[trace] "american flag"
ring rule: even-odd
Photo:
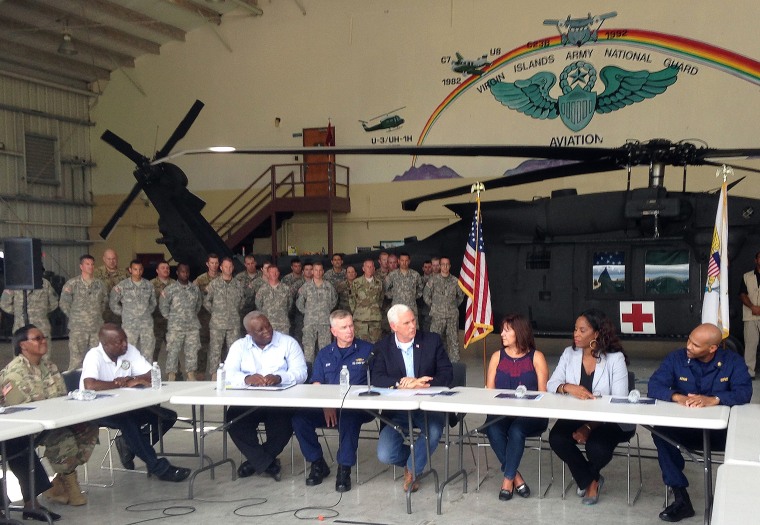
[[[491,300],[480,213],[480,204],[478,199],[478,205],[473,220],[458,282],[460,287],[468,297],[466,310],[464,344],[465,349],[472,342],[478,341],[493,331],[493,315],[491,307]]]
[[[707,280],[704,291],[702,313],[702,322],[714,324],[721,329],[724,340],[728,336],[730,330],[729,321],[728,288],[728,259],[727,255],[728,233],[727,208],[727,185],[724,179],[721,190],[717,208],[715,226],[709,256],[707,275]]]

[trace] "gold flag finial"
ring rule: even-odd
[[[734,171],[732,167],[724,164],[722,167],[717,169],[716,172],[716,177],[718,177],[722,176],[723,178],[723,182],[727,182],[726,181],[729,175],[732,176],[734,175]]]
[[[471,193],[477,193],[477,197],[479,198],[481,192],[484,192],[485,190],[484,184],[481,182],[477,182],[471,185]]]

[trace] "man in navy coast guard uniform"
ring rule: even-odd
[[[311,463],[311,470],[305,484],[309,486],[319,485],[330,472],[329,466],[325,462],[315,429],[319,427],[339,427],[339,448],[337,454],[338,468],[335,487],[337,492],[345,492],[351,489],[350,471],[357,459],[357,452],[360,429],[363,424],[372,420],[373,416],[362,411],[341,409],[339,417],[337,410],[333,408],[302,410],[294,415],[292,421],[294,431],[305,459]],[[371,343],[354,338],[354,329],[352,315],[346,310],[337,310],[330,315],[330,329],[336,341],[319,351],[315,359],[311,380],[313,384],[339,384],[341,370],[344,365],[349,369],[350,385],[367,385],[366,363],[373,348]]]
[[[698,326],[691,332],[686,346],[667,355],[663,362],[650,378],[648,386],[648,396],[659,400],[675,402],[688,407],[697,408],[720,405],[729,406],[747,404],[753,395],[750,375],[742,357],[730,350],[719,347],[723,338],[720,329],[712,324],[706,323]],[[702,447],[702,433],[694,429],[667,427],[655,427],[653,437],[658,453],[658,458],[664,483],[673,489],[674,501],[658,515],[663,521],[676,522],[695,515],[687,490],[688,481],[683,472],[684,459],[678,448],[662,437],[666,437],[688,448],[697,449]],[[715,450],[724,450],[726,441],[727,429],[710,431],[710,441]]]

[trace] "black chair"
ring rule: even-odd
[[[82,372],[82,368],[73,370],[66,371],[61,374],[63,378],[67,391],[67,392],[71,392],[75,390],[79,389],[79,385]]]

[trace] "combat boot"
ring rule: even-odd
[[[187,381],[196,381],[196,373],[194,372],[188,372],[186,373]]]
[[[305,482],[307,486],[313,486],[318,485],[322,483],[323,478],[329,476],[330,472],[329,467],[322,456],[319,459],[311,464],[311,468],[310,473]]]
[[[62,504],[68,504],[69,500],[68,491],[63,480],[63,474],[56,474],[52,481],[52,487],[43,493],[44,496],[50,500]]]
[[[63,475],[63,481],[68,494],[68,504],[74,506],[79,506],[87,504],[87,498],[85,494],[83,494],[78,481],[76,469],[73,472]]]
[[[676,487],[672,487],[674,498],[674,502],[663,510],[659,515],[659,518],[664,521],[671,522],[678,522],[683,519],[693,517],[695,513],[686,488]]]
[[[167,381],[176,381],[176,373],[172,372],[168,372],[167,375]]]
[[[341,493],[346,492],[351,490],[351,480],[350,476],[351,472],[351,466],[338,465],[338,467],[335,485],[335,490]]]

